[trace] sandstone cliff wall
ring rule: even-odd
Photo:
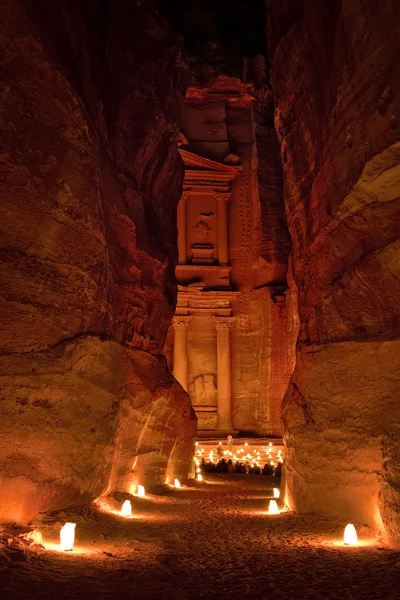
[[[285,203],[292,243],[293,291],[298,297],[300,326],[296,369],[284,402],[283,415],[287,454],[288,493],[299,510],[321,511],[385,528],[393,540],[400,541],[400,465],[399,442],[400,414],[399,308],[400,288],[399,249],[400,181],[400,81],[398,76],[400,13],[397,3],[366,0],[337,0],[331,3],[312,0],[268,0],[270,57],[272,64],[271,78],[276,108],[275,123],[280,142],[285,185]]]
[[[185,477],[196,428],[189,398],[167,371],[161,351],[175,305],[176,211],[183,171],[175,143],[187,72],[179,44],[149,2],[111,1],[106,11],[107,3],[29,2],[9,0],[1,13],[0,218],[0,374],[0,520],[26,521],[39,511],[92,499],[108,488],[127,489],[142,477],[149,486],[163,482],[167,474]]]

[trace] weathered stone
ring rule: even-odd
[[[29,2],[8,1],[1,15],[1,87],[0,216],[1,256],[0,279],[0,338],[3,376],[0,462],[4,467],[0,489],[0,520],[25,520],[38,511],[93,498],[109,486],[110,473],[122,469],[112,448],[124,429],[124,418],[129,419],[132,432],[124,447],[123,469],[127,455],[132,463],[143,451],[136,441],[142,433],[146,441],[147,471],[140,471],[148,485],[159,482],[172,469],[183,477],[196,423],[190,412],[190,401],[164,368],[160,354],[175,305],[176,211],[183,171],[177,149],[178,123],[187,74],[179,42],[154,11],[152,2],[110,2],[108,13],[104,5],[82,6],[61,0],[53,5],[39,1],[32,10]],[[136,407],[139,397],[143,408]]]
[[[400,329],[398,305],[400,294],[399,261],[399,131],[394,118],[399,113],[398,38],[400,31],[400,12],[394,4],[361,0],[327,3],[283,0],[279,2],[269,1],[269,41],[272,66],[271,80],[276,107],[275,122],[280,143],[285,185],[285,203],[292,243],[293,293],[298,295],[300,329],[296,368],[283,408],[288,461],[289,493],[300,510],[338,514],[381,526],[381,517],[389,535],[400,541],[400,522],[396,506],[400,485],[397,474],[400,464],[395,442],[400,424],[398,405],[398,340]]]

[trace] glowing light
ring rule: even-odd
[[[145,495],[145,489],[143,485],[138,485],[137,488],[137,496],[142,497],[146,496]]]
[[[41,532],[34,530],[30,532],[25,536],[35,544],[39,544],[43,545],[43,537]]]
[[[246,441],[245,446],[248,446],[248,443]]]
[[[279,498],[280,496],[280,490],[277,488],[273,488],[273,494],[274,498]]]
[[[268,513],[271,514],[279,514],[279,512],[280,512],[276,501],[274,500],[270,500],[268,509]]]
[[[179,480],[178,479],[174,479],[174,487],[177,488],[181,488],[181,485]]]
[[[198,474],[197,477],[197,481],[202,481],[203,479],[201,474]]]
[[[122,506],[121,513],[124,516],[131,516],[132,512],[132,508],[131,503],[129,500],[126,500],[123,504]]]
[[[195,445],[198,446],[198,442],[197,440]]]
[[[254,468],[255,464],[254,466],[254,463],[251,463],[251,467]]]
[[[345,528],[344,532],[344,536],[343,540],[345,545],[357,545],[358,543],[358,539],[356,530],[353,524],[348,524]]]
[[[60,550],[64,551],[68,551],[73,550],[75,538],[75,530],[76,524],[68,522],[60,529]]]
[[[222,445],[222,442],[219,442],[219,445]]]
[[[197,473],[200,473],[201,471],[202,470],[198,467],[196,470]]]
[[[273,444],[271,443],[269,443],[270,448]]]

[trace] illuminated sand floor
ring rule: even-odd
[[[3,530],[0,542],[0,596],[1,600],[38,599],[54,600],[149,599],[185,600],[198,599],[339,599],[369,599],[392,600],[400,598],[400,551],[394,551],[372,537],[366,527],[361,530],[362,547],[352,548],[335,545],[343,532],[342,524],[331,520],[296,516],[293,512],[269,517],[265,512],[275,482],[272,478],[253,475],[206,475],[206,481],[165,495],[133,499],[134,518],[128,519],[109,513],[103,513],[94,505],[48,518],[43,532],[47,543],[58,529],[57,518],[76,522],[76,550],[71,553],[33,549]]]

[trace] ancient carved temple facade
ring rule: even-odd
[[[183,140],[180,151],[185,167],[184,188],[178,207],[178,263],[176,270],[178,297],[176,312],[164,351],[175,376],[189,394],[198,418],[198,431],[203,434],[218,432],[222,435],[239,431],[253,431],[263,435],[280,435],[280,408],[290,369],[286,338],[290,334],[286,316],[286,299],[283,286],[277,283],[277,260],[266,260],[260,223],[261,206],[258,190],[255,129],[252,96],[236,81],[210,92],[190,89],[182,122]],[[230,120],[236,120],[236,127],[230,127]]]

